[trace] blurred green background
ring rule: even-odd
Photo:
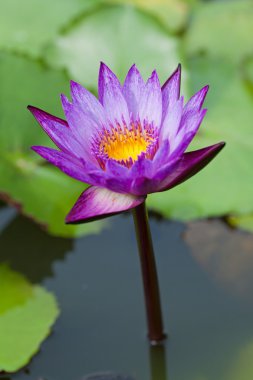
[[[104,61],[123,80],[130,66],[135,62],[146,79],[155,67],[164,82],[180,61],[183,71],[183,89],[186,99],[205,84],[211,84],[206,104],[208,112],[197,137],[190,148],[203,147],[223,140],[227,142],[226,148],[205,170],[184,184],[170,191],[149,196],[149,208],[169,218],[188,219],[216,216],[225,216],[231,224],[253,230],[253,180],[252,176],[253,156],[253,4],[252,0],[218,1],[184,0],[67,0],[9,0],[1,3],[0,24],[0,192],[2,201],[16,205],[25,214],[42,224],[54,235],[71,236],[98,231],[107,221],[92,223],[82,226],[64,226],[64,217],[84,188],[83,184],[69,178],[53,167],[47,164],[30,150],[30,145],[50,145],[49,139],[26,109],[29,103],[58,116],[63,116],[59,97],[60,93],[69,94],[69,79],[74,79],[96,93],[99,62]]]

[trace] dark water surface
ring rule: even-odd
[[[92,373],[109,371],[126,375],[137,380],[253,380],[253,235],[231,230],[219,220],[195,222],[188,225],[150,218],[159,275],[165,327],[169,335],[165,347],[150,347],[146,339],[146,327],[140,269],[132,219],[129,214],[110,218],[110,226],[99,234],[72,240],[51,237],[25,218],[18,216],[9,208],[0,208],[0,262],[9,262],[11,268],[23,274],[34,283],[40,283],[55,294],[61,307],[61,315],[56,324],[51,335],[43,344],[41,350],[24,370],[12,375],[0,375],[0,380],[80,380]]]

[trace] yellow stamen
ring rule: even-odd
[[[119,161],[127,161],[131,158],[134,163],[142,152],[146,152],[147,149],[154,139],[146,133],[146,132],[142,130],[140,125],[133,125],[133,128],[129,129],[126,127],[123,128],[119,127],[114,128],[109,132],[104,134],[102,141],[100,143],[100,149],[102,149],[104,153],[108,155],[109,158]]]

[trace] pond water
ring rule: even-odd
[[[51,335],[43,344],[40,351],[26,368],[13,375],[0,374],[0,380],[82,380],[89,374],[100,372],[119,373],[137,380],[253,380],[253,235],[231,229],[220,220],[201,221],[188,224],[165,221],[151,216],[151,226],[159,275],[165,327],[169,337],[164,346],[149,347],[146,336],[145,312],[138,254],[131,215],[126,214],[110,218],[108,227],[98,235],[92,235],[73,240],[51,237],[37,226],[10,208],[2,207],[0,213],[0,261],[9,263],[12,269],[24,274],[31,282],[41,284],[56,295],[61,309],[61,314],[54,327]]]

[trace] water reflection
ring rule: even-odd
[[[166,343],[154,346],[151,345],[149,349],[150,367],[150,379],[153,380],[170,380],[167,376],[166,352]]]
[[[200,221],[189,223],[187,230],[184,236],[187,243],[191,248],[192,255],[199,264],[211,275],[213,279],[224,287],[228,291],[239,296],[244,296],[249,297],[252,301],[253,275],[253,234],[229,228],[226,224],[219,220],[212,220],[208,221]]]
[[[54,333],[45,341],[40,352],[29,365],[29,373],[22,371],[9,377],[13,380],[30,380],[42,378],[49,380],[81,380],[86,375],[103,371],[126,374],[137,380],[221,380],[245,380],[229,376],[236,363],[243,363],[240,359],[245,347],[249,347],[253,341],[253,301],[249,302],[250,298],[236,297],[225,289],[223,283],[214,280],[206,270],[205,266],[201,264],[201,252],[215,246],[218,252],[222,252],[225,239],[230,239],[234,235],[223,235],[222,226],[220,240],[216,232],[210,239],[205,228],[211,231],[209,224],[195,233],[195,240],[200,239],[197,235],[205,236],[201,242],[198,256],[181,237],[185,228],[184,224],[153,220],[151,224],[157,261],[166,330],[170,336],[164,351],[159,347],[149,348],[146,337],[145,313],[138,255],[132,219],[128,216],[116,216],[111,219],[111,228],[102,232],[98,235],[87,236],[73,241],[72,254],[65,255],[70,243],[62,239],[50,238],[36,227],[26,226],[27,220],[17,219],[7,227],[0,239],[8,253],[4,255],[5,261],[10,255],[18,270],[33,274],[29,259],[37,269],[45,259],[44,254],[47,250],[51,261],[47,262],[45,273],[52,273],[52,262],[54,277],[44,276],[43,285],[54,292],[60,304],[62,313],[54,328]],[[230,255],[235,257],[244,250],[234,243],[230,247],[230,253],[224,260],[222,274],[229,266]],[[18,262],[18,255],[25,257],[25,264]],[[49,250],[55,250],[62,259],[55,259],[55,253]],[[30,256],[39,249],[36,260]],[[253,282],[248,281],[248,289],[253,289]],[[218,268],[219,259],[216,258],[214,268]],[[251,247],[248,239],[246,246]],[[25,250],[31,251],[28,256]],[[245,355],[249,355],[247,349]]]
[[[13,207],[9,207],[0,202],[0,232],[4,230],[7,226],[15,217],[17,213],[17,212]]]
[[[63,260],[67,253],[71,250],[73,245],[72,240],[53,237],[49,235],[38,226],[26,218],[20,215],[18,215],[3,231],[0,236],[0,262],[7,262],[11,268],[23,274],[31,281],[36,283],[40,282],[47,277],[53,276],[53,271],[52,266],[55,261],[59,260]],[[5,209],[9,213],[7,216],[13,216],[13,209]],[[4,220],[6,223],[6,218]]]

